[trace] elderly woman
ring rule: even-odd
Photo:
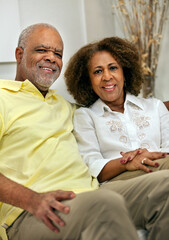
[[[82,157],[89,168],[92,175],[99,178],[99,182],[110,181],[100,186],[119,192],[125,197],[133,219],[137,227],[143,227],[149,231],[149,239],[167,239],[169,235],[168,225],[169,221],[163,215],[164,227],[159,227],[158,231],[153,231],[154,227],[152,223],[157,217],[154,211],[158,211],[158,216],[161,215],[162,208],[157,209],[154,204],[160,205],[162,200],[168,191],[169,183],[165,179],[163,183],[168,184],[162,191],[160,182],[163,175],[169,175],[167,170],[151,173],[152,171],[169,168],[169,160],[167,154],[169,151],[169,112],[163,103],[159,100],[154,98],[150,99],[145,99],[137,97],[140,92],[143,80],[143,73],[138,53],[134,45],[126,40],[116,37],[111,37],[82,47],[69,61],[65,74],[66,83],[69,91],[81,106],[75,113],[74,120],[74,131]],[[153,211],[149,208],[153,204]]]
[[[169,151],[169,113],[164,105],[161,101],[154,98],[150,99],[145,99],[137,97],[141,89],[143,78],[143,73],[140,62],[139,56],[135,47],[129,41],[114,37],[111,38],[107,38],[99,42],[87,45],[78,51],[71,59],[65,73],[65,77],[69,92],[73,95],[76,101],[83,106],[75,112],[74,123],[75,134],[81,154],[85,162],[88,166],[93,176],[98,177],[99,181],[102,182],[117,176],[119,177],[115,179],[129,178],[163,168],[169,168],[168,160],[163,160],[153,161],[165,157]],[[139,169],[143,171],[130,172]],[[130,152],[124,155],[123,152]]]

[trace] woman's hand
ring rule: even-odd
[[[148,173],[153,171],[147,166],[158,167],[159,165],[159,163],[154,161],[155,160],[166,157],[167,153],[155,152],[150,152],[146,149],[139,149],[139,151],[131,161],[127,161],[126,166],[126,170],[132,171],[137,170],[142,170]]]
[[[133,160],[136,155],[140,153],[140,149],[135,149],[137,150],[126,152],[120,152],[121,156],[122,154],[122,159],[119,161],[123,164],[127,164],[126,163]]]
[[[154,152],[150,152],[146,149],[136,149],[136,150],[128,152],[127,153],[121,152],[122,158],[114,159],[109,161],[103,168],[99,174],[98,177],[99,182],[103,182],[117,176],[123,172],[127,171],[142,170],[146,172],[152,172],[152,170],[147,166],[157,167],[160,165],[159,164],[153,160],[164,158],[167,154],[168,153]]]

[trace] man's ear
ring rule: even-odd
[[[21,62],[23,55],[24,51],[21,47],[17,47],[15,51],[15,55],[17,63],[19,64]]]

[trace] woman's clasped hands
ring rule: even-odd
[[[140,148],[133,151],[127,152],[121,152],[122,158],[120,161],[121,163],[122,164],[126,166],[126,170],[130,171],[141,170],[148,173],[153,171],[149,168],[149,166],[154,167],[156,167],[155,168],[159,166],[159,164],[156,160],[161,158],[165,158],[168,153],[160,152],[150,152],[146,149],[142,149]]]

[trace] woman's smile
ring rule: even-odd
[[[124,83],[124,76],[122,67],[121,67],[115,59],[109,52],[105,51],[99,51],[94,54],[90,61],[89,66],[89,74],[93,90],[98,95],[100,99],[104,102],[110,107],[112,108],[114,104],[114,106],[121,105],[124,101],[124,89],[123,91]]]

